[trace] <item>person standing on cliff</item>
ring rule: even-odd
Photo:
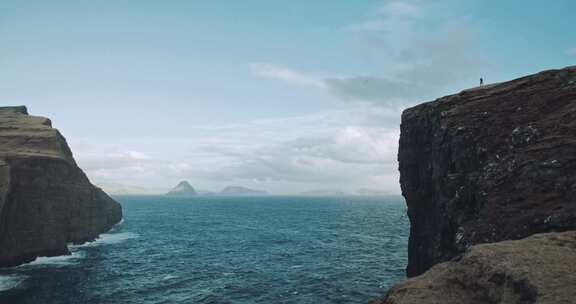
[[[481,76],[480,81],[480,86],[483,86],[484,82],[483,78]]]

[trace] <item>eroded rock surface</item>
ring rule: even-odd
[[[0,267],[12,266],[31,261],[39,256],[51,256],[69,253],[66,245],[70,242],[79,243],[95,239],[99,234],[108,230],[122,219],[121,206],[100,189],[92,185],[86,176],[74,161],[73,156],[63,136],[55,129],[51,127],[51,121],[46,118],[28,115],[26,107],[0,107]]]
[[[408,109],[402,115],[399,157],[402,190],[407,202],[411,228],[407,274],[413,276],[421,274],[437,263],[447,261],[460,254],[472,245],[518,239],[537,233],[576,230],[576,66],[563,69],[547,71],[508,82],[468,90]]]
[[[475,245],[464,255],[451,261],[438,264],[422,275],[410,279],[392,288],[380,304],[489,304],[493,303],[514,304],[572,304],[576,298],[576,274],[576,232],[571,232],[538,234],[521,240]]]

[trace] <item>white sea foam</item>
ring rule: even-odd
[[[122,226],[124,222],[124,218],[122,218],[119,222],[112,226],[108,232],[109,234],[112,233],[118,229]]]
[[[111,228],[110,231],[111,232],[119,228],[123,225],[124,221],[124,218],[123,218]]]
[[[11,274],[13,275],[0,275],[0,292],[6,291],[17,287],[21,284],[26,280],[27,276],[23,275],[15,274]]]
[[[71,255],[66,255],[50,257],[38,257],[33,261],[27,264],[21,266],[38,266],[43,265],[58,266],[62,266],[74,264],[78,263],[84,256],[84,252],[77,251],[70,254]]]
[[[164,276],[162,280],[169,280],[174,279],[179,277],[175,275],[167,275],[165,276]]]
[[[124,232],[122,233],[106,233],[99,236],[96,240],[80,245],[71,245],[70,248],[72,249],[88,247],[92,247],[111,244],[118,244],[130,239],[138,238],[139,236],[138,234],[130,232]]]

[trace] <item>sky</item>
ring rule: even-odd
[[[371,189],[393,194],[400,193],[397,157],[400,115],[405,108],[477,85],[481,76],[488,83],[504,81],[543,70],[576,65],[576,1],[416,0],[385,1],[375,0],[242,0],[181,0],[159,1],[125,0],[35,0],[1,0],[0,5],[0,105],[27,105],[31,114],[49,117],[67,139],[78,163],[94,183],[111,192],[163,192],[185,179],[198,189],[216,191],[228,185],[240,185],[283,195],[318,190],[354,192],[360,189]]]

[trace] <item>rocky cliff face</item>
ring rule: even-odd
[[[29,116],[25,107],[0,107],[0,267],[12,266],[31,261],[39,256],[51,256],[69,253],[66,245],[70,242],[79,243],[95,239],[99,234],[108,230],[122,219],[121,206],[100,189],[92,185],[86,176],[76,164],[64,137],[52,127],[49,119],[41,117]]]
[[[419,275],[437,263],[446,261],[460,254],[472,245],[524,238],[536,233],[572,230],[576,228],[576,66],[559,70],[547,71],[508,82],[468,90],[408,109],[402,115],[399,157],[402,193],[406,198],[411,227],[407,276]]]

